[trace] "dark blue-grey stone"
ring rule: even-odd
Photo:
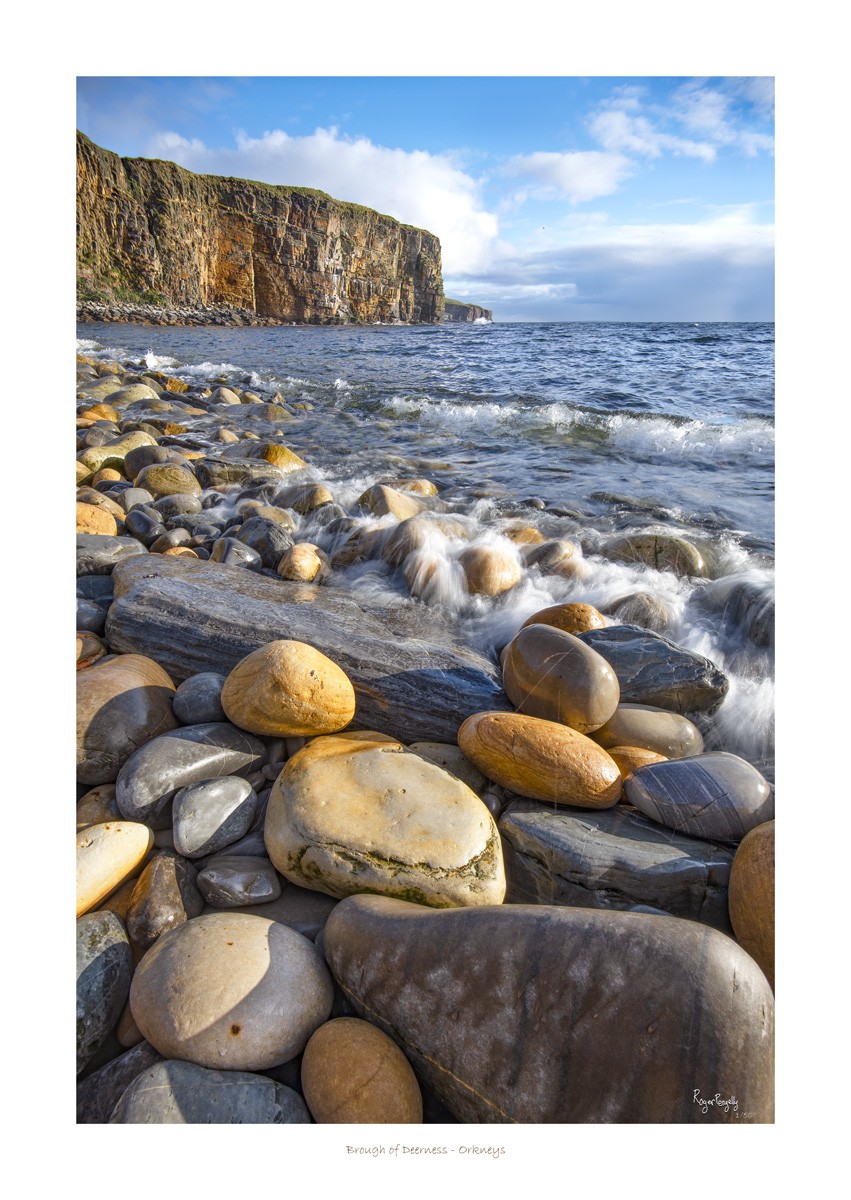
[[[77,576],[110,574],[117,563],[131,557],[147,553],[145,546],[135,538],[131,537],[90,534],[78,534],[76,541],[76,572]]]
[[[240,906],[240,912],[277,921],[288,926],[313,941],[322,930],[328,917],[339,901],[335,898],[319,892],[314,892],[288,883],[283,885],[280,897],[264,903]],[[204,912],[221,911],[216,906],[206,905]]]
[[[257,795],[246,779],[236,776],[226,776],[221,778],[208,780],[183,788],[175,795],[173,803],[173,829],[175,849],[181,854],[193,859],[208,856],[242,838],[252,825],[257,809]]]
[[[149,861],[136,883],[127,912],[126,921],[128,934],[139,947],[147,950],[159,937],[200,914],[203,908],[203,901],[196,884],[197,870],[185,857],[168,850],[161,850]]]
[[[99,635],[103,633],[107,614],[107,606],[102,605],[93,600],[83,599],[76,599],[76,630],[92,632]]]
[[[118,1101],[109,1119],[109,1123],[202,1124],[282,1124],[311,1123],[311,1118],[304,1102],[294,1090],[262,1075],[238,1071],[216,1071],[188,1062],[165,1059],[143,1071],[132,1080]]]
[[[129,533],[148,547],[165,532],[165,526],[157,513],[148,508],[139,506],[126,513],[125,525]]]
[[[77,1085],[76,1116],[77,1123],[107,1123],[115,1105],[128,1085],[139,1074],[156,1063],[165,1060],[147,1041],[143,1041],[89,1075]]]
[[[613,668],[620,684],[620,701],[655,706],[683,714],[695,712],[714,713],[723,701],[729,688],[728,678],[710,660],[676,645],[664,637],[634,625],[617,625],[582,633],[577,636],[603,657]]]
[[[217,539],[211,550],[211,560],[235,567],[239,567],[251,570],[257,570],[263,566],[261,555],[256,551],[233,537],[225,536]]]
[[[131,486],[122,492],[119,503],[120,502],[124,508],[125,512],[128,513],[141,506],[154,505],[154,496],[146,489]]]
[[[227,722],[186,726],[153,739],[141,747],[123,765],[116,781],[116,799],[122,815],[127,819],[144,823],[154,830],[167,829],[172,825],[171,809],[174,795],[181,788],[200,781],[227,775],[248,775],[261,768],[265,759],[265,747],[261,741]]]
[[[279,485],[285,473],[264,460],[238,459],[223,459],[203,458],[192,461],[196,477],[204,489],[218,486],[224,484],[241,483],[267,479]]]
[[[191,534],[185,528],[175,528],[167,531],[164,529],[156,539],[150,546],[150,551],[156,554],[160,554],[168,549],[189,544]]]
[[[260,556],[264,567],[274,570],[283,556],[294,544],[292,537],[280,524],[257,515],[245,521],[238,533],[238,540],[256,551]]]
[[[153,507],[160,513],[163,520],[167,521],[178,515],[184,515],[199,514],[202,510],[202,505],[198,497],[194,495],[180,493],[159,498],[155,501]]]
[[[712,752],[685,759],[650,764],[633,771],[624,784],[628,801],[653,820],[676,832],[704,838],[738,843],[750,829],[774,818],[774,798],[771,786],[758,770],[742,758],[725,752]]]
[[[88,575],[76,577],[76,597],[94,600],[107,607],[112,602],[114,591],[113,583],[111,576]]]
[[[76,964],[77,1074],[83,1070],[118,1020],[127,1001],[132,974],[132,954],[124,924],[113,912],[107,910],[83,915],[76,922]]]
[[[214,672],[201,672],[185,680],[176,690],[172,705],[174,714],[183,724],[194,724],[227,721],[221,702],[221,693],[227,676]]]
[[[604,811],[581,811],[524,799],[513,799],[499,820],[507,882],[506,903],[530,903],[627,910],[643,905],[680,917],[696,920],[730,933],[727,892],[733,854],[730,848],[701,839],[674,834],[644,816],[620,805]]]
[[[267,857],[258,858],[243,856],[219,855],[209,859],[197,878],[198,887],[206,903],[218,909],[260,904],[277,899],[281,892],[281,881],[271,861]]]

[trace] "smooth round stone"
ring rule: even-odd
[[[150,548],[153,543],[167,531],[162,521],[151,515],[151,513],[140,508],[136,508],[126,514],[125,524],[129,533]]]
[[[394,488],[379,484],[375,484],[365,491],[357,500],[357,504],[375,516],[394,515],[400,522],[415,516],[423,510],[424,502],[413,495],[401,492]]]
[[[328,917],[338,902],[336,898],[287,883],[282,888],[280,896],[269,902],[239,907],[240,911],[283,923],[309,939],[314,941],[323,928]],[[211,907],[207,907],[204,911],[216,911]]]
[[[76,573],[78,577],[90,575],[110,575],[115,565],[127,558],[148,553],[146,547],[135,538],[124,536],[111,536],[103,534],[76,534]]]
[[[771,820],[755,827],[743,838],[734,856],[730,879],[728,899],[731,924],[740,944],[760,966],[773,989],[775,966],[775,821]]]
[[[107,615],[107,607],[88,599],[76,599],[76,632],[89,632],[98,635],[103,634]]]
[[[76,533],[81,534],[97,534],[109,536],[117,536],[118,528],[115,517],[108,511],[101,507],[86,503],[76,503]]]
[[[196,883],[197,870],[184,858],[167,850],[157,853],[144,869],[136,884],[127,913],[126,921],[128,932],[134,943],[146,950],[161,936],[181,924],[201,914],[203,902]]]
[[[170,705],[175,689],[172,680],[158,664],[143,655],[130,654],[118,656],[78,673],[76,697],[77,777],[80,782],[91,785],[115,781],[122,766],[140,746],[177,725]]]
[[[77,832],[91,825],[120,821],[122,819],[116,803],[115,788],[114,784],[104,784],[92,789],[86,793],[78,800],[76,810]]]
[[[134,479],[134,486],[147,490],[156,498],[178,494],[198,495],[202,491],[201,486],[191,470],[187,467],[172,463],[152,463],[142,469]]]
[[[280,443],[268,442],[263,445],[258,456],[286,473],[301,470],[308,464],[289,448]],[[286,419],[289,415],[285,410],[276,405],[269,405],[264,407],[277,410],[274,419]]]
[[[167,531],[163,531],[150,545],[148,550],[152,553],[164,553],[173,548],[186,547],[190,541],[191,535],[186,529],[178,527]]]
[[[447,539],[453,537],[466,539],[467,533],[465,526],[461,522],[448,517],[422,513],[399,523],[387,535],[381,550],[381,557],[391,565],[400,566],[409,555],[418,549],[427,549],[442,553]]]
[[[162,1061],[161,1056],[144,1040],[90,1074],[77,1084],[76,1107],[76,1124],[103,1124],[108,1122],[110,1114],[124,1091],[134,1078],[156,1062]]]
[[[198,560],[200,557],[197,548],[194,549],[184,545],[166,547],[159,552],[166,556],[176,556],[188,559],[193,559]]]
[[[568,633],[577,634],[606,626],[606,620],[600,612],[591,605],[573,602],[554,605],[538,611],[525,621],[522,628],[535,624],[548,625]]]
[[[141,506],[152,505],[154,501],[153,495],[145,489],[132,487],[123,490],[119,501],[126,514]]]
[[[247,517],[237,535],[239,541],[250,547],[260,555],[263,566],[271,570],[276,569],[282,557],[293,545],[293,540],[290,534],[277,522],[256,515]]]
[[[545,542],[545,537],[539,530],[530,526],[516,525],[508,527],[502,531],[504,536],[517,545],[523,546],[532,545],[538,545]]]
[[[377,896],[353,896],[338,903],[323,932],[323,948],[333,974],[357,1012],[395,1038],[420,1079],[460,1121],[468,1123],[570,1124],[769,1123],[773,1120],[773,995],[760,969],[729,936],[694,921],[665,916],[542,905],[506,905],[438,911]],[[705,1114],[693,1100],[696,1087],[705,1097],[736,1097],[738,1107],[711,1106]]]
[[[257,551],[235,538],[227,535],[216,539],[210,554],[211,561],[218,562],[231,566],[253,570],[260,570],[263,565],[261,556]]]
[[[576,553],[576,545],[567,539],[550,539],[537,544],[530,545],[523,550],[523,558],[527,567],[534,567],[544,573],[559,573],[569,561],[573,559]]]
[[[328,572],[330,565],[327,555],[316,546],[310,543],[298,543],[284,553],[277,565],[277,573],[285,580],[304,582],[320,581]]]
[[[604,725],[616,710],[620,695],[618,679],[608,662],[574,635],[548,625],[532,625],[522,629],[508,645],[503,662],[503,686],[512,703],[525,715],[565,724],[581,733],[590,733]]]
[[[216,779],[207,780],[182,789],[176,793],[173,803],[173,826],[175,849],[187,858],[199,858],[216,852],[243,837],[251,827],[257,811],[257,795],[247,780],[237,776],[226,776]]]
[[[196,515],[202,512],[202,505],[198,495],[181,493],[161,497],[153,501],[153,508],[160,514],[162,519],[167,522],[176,516],[185,515]]]
[[[136,1076],[123,1093],[109,1116],[109,1123],[140,1124],[285,1124],[310,1123],[310,1115],[301,1097],[293,1089],[261,1075],[238,1071],[217,1071],[188,1062],[168,1060],[153,1065]]]
[[[213,392],[210,398],[211,404],[239,405],[241,402],[238,394],[234,391],[226,387],[218,387]]]
[[[124,925],[113,912],[90,913],[78,918],[76,932],[76,971],[77,1075],[84,1069],[117,1022],[126,1003],[132,975],[132,955]]]
[[[486,778],[457,745],[434,742],[417,742],[409,744],[408,749],[452,774],[479,795],[486,784]]]
[[[107,651],[103,640],[96,634],[83,630],[78,630],[76,640],[76,668],[78,672],[95,664],[106,655]]]
[[[774,818],[774,801],[771,786],[758,770],[743,759],[725,752],[712,752],[685,759],[646,766],[634,772],[625,783],[626,799],[644,814],[675,831],[715,840],[740,841],[748,831]]]
[[[620,703],[609,721],[591,734],[592,739],[606,749],[615,746],[625,746],[638,747],[658,753],[667,759],[679,759],[703,753],[704,744],[700,730],[684,716],[664,709],[644,705]]]
[[[92,476],[106,466],[125,469],[128,478],[132,478],[132,472],[126,464],[127,456],[134,450],[155,445],[154,438],[149,434],[141,430],[133,430],[101,445],[88,447],[78,455],[78,461],[82,463]]]
[[[289,760],[272,788],[265,821],[265,838],[269,857],[280,872],[293,883],[340,898],[363,890],[398,896],[435,907],[502,903],[505,883],[499,839],[493,819],[476,794],[457,778],[402,748],[398,743],[341,738],[316,738]]]
[[[277,506],[287,509],[292,509],[301,514],[308,514],[325,505],[334,503],[334,498],[330,491],[323,485],[316,483],[308,483],[287,488],[275,495],[275,502]]]
[[[607,748],[607,752],[616,764],[624,780],[634,771],[643,766],[649,765],[653,763],[667,761],[666,756],[657,753],[640,747],[622,746]]]
[[[229,720],[239,727],[256,734],[276,736],[309,736],[336,732],[349,724],[355,714],[355,694],[351,681],[338,665],[307,643],[290,640],[279,640],[268,643],[241,660],[227,676],[222,692],[222,704]]]
[[[258,817],[255,817],[254,826],[249,833],[225,847],[228,856],[243,856],[259,858],[267,858],[262,826],[265,820],[265,802],[262,806],[262,813],[260,809],[258,796]],[[204,861],[199,859],[199,865],[204,866]],[[268,792],[265,799],[268,800]]]
[[[603,553],[613,561],[629,563],[642,563],[661,571],[672,571],[681,576],[702,577],[706,572],[704,561],[697,547],[684,539],[669,535],[634,535],[613,540],[603,547]]]
[[[458,744],[464,752],[489,779],[521,796],[584,808],[608,808],[616,804],[621,794],[622,780],[617,766],[608,754],[584,735],[565,725],[515,713],[485,712],[468,717],[458,731]]]
[[[257,516],[273,522],[282,527],[286,532],[292,533],[298,528],[297,521],[290,512],[283,508],[273,505],[266,505],[254,500],[247,500],[237,505],[237,512],[244,517]]]
[[[122,521],[125,515],[125,511],[121,505],[116,499],[95,487],[86,486],[78,489],[76,498],[78,503],[87,505],[108,513],[112,515],[116,521]],[[110,483],[109,487],[114,486]]]
[[[198,886],[205,902],[215,908],[240,908],[245,905],[257,905],[277,899],[281,894],[281,882],[270,860],[266,857],[234,856],[225,854],[209,858],[198,876]]]
[[[664,633],[673,625],[673,614],[667,603],[660,598],[645,592],[635,592],[616,601],[607,610],[617,622],[626,625],[636,625],[657,633]]]
[[[464,550],[459,557],[470,593],[476,595],[496,596],[508,591],[518,583],[522,576],[522,568],[515,551],[492,546],[471,546]]]
[[[301,1080],[306,1102],[314,1121],[319,1124],[392,1124],[423,1123],[422,1095],[412,1068],[395,1042],[374,1025],[357,1018],[341,1017],[326,1023],[313,1034],[305,1049],[301,1070]]]
[[[167,1058],[186,1060],[204,1066],[234,1070],[263,1070],[290,1061],[302,1052],[310,1036],[329,1016],[333,1000],[333,983],[321,956],[312,943],[282,923],[231,911],[197,917],[157,941],[136,969],[130,992],[130,1005],[134,1019],[148,1042]]]
[[[172,800],[180,789],[205,780],[234,775],[246,776],[261,768],[265,760],[265,747],[262,742],[230,724],[223,722],[186,726],[150,741],[127,760],[116,781],[117,802],[122,813],[128,819],[142,820],[154,830],[167,829],[172,826]]]
[[[76,907],[78,916],[94,908],[126,879],[130,876],[145,858],[153,845],[153,834],[149,828],[139,823],[124,821],[110,821],[85,827],[76,836]]]

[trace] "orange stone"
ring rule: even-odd
[[[773,990],[775,965],[774,933],[775,822],[771,819],[748,832],[739,845],[733,860],[729,884],[728,901],[731,924],[740,944],[762,969]]]
[[[405,1056],[393,1040],[375,1026],[359,1018],[341,1017],[325,1023],[312,1035],[305,1048],[301,1069],[301,1081],[305,1100],[316,1123],[365,1124],[392,1124],[423,1123],[423,1109],[421,1092],[412,1068]]]

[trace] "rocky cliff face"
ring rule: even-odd
[[[492,311],[473,304],[469,304],[446,298],[445,303],[444,322],[472,322],[479,319],[492,320]]]
[[[317,324],[359,322],[435,323],[442,320],[444,307],[439,240],[433,235],[366,208],[336,200],[319,191],[190,173],[173,163],[143,159],[123,159],[77,134],[77,248],[78,294],[82,300],[118,300],[201,307],[229,305],[279,321]]]

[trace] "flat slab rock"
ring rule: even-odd
[[[147,654],[164,667],[176,682],[202,671],[226,672],[258,647],[280,638],[307,642],[338,664],[354,683],[356,695],[355,725],[384,732],[407,742],[418,740],[454,742],[458,727],[472,713],[494,709],[511,710],[494,663],[465,647],[446,629],[445,620],[412,601],[387,608],[363,605],[356,596],[344,590],[280,581],[225,565],[154,557],[160,561],[118,564],[113,574],[116,594],[107,623],[107,639],[114,652]]]
[[[617,625],[576,635],[609,662],[620,683],[620,701],[655,706],[682,714],[704,712],[711,714],[717,710],[727,694],[729,682],[725,674],[708,659],[678,646],[666,638],[635,625]]]
[[[628,910],[640,904],[680,917],[694,919],[731,934],[726,893],[732,864],[732,850],[701,839],[674,834],[639,813],[622,806],[598,812],[578,811],[518,798],[509,804],[499,821],[508,885],[505,903],[561,905],[577,907]]]

